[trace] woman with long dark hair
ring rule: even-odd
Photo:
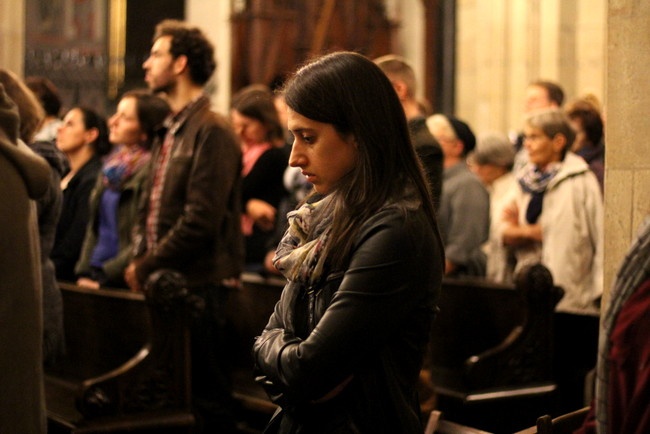
[[[422,433],[416,387],[443,273],[444,253],[425,176],[411,143],[404,112],[389,80],[373,62],[358,53],[338,52],[319,58],[300,69],[284,88],[288,111],[288,126],[294,137],[290,160],[314,186],[314,191],[298,209],[288,214],[289,227],[276,252],[274,264],[289,280],[264,331],[253,346],[258,380],[281,408],[270,423],[267,432],[294,433]]]

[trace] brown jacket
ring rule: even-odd
[[[50,178],[50,168],[47,162],[24,145],[19,147],[16,140],[18,117],[15,105],[6,96],[0,84],[0,171],[2,178],[0,187],[0,352],[0,433],[36,434],[45,432],[42,356],[42,313],[39,238],[35,202],[31,200],[42,196],[47,190]]]
[[[147,252],[146,233],[146,220],[149,209],[149,196],[163,139],[157,141],[152,152],[152,163],[147,188],[140,206],[139,221],[134,230],[134,256],[137,262],[136,275],[142,284],[149,274],[161,268],[172,268],[185,274],[191,286],[218,285],[225,279],[239,276],[243,262],[243,243],[240,229],[241,163],[242,159],[240,147],[226,120],[210,110],[209,99],[205,96],[193,104],[184,120],[171,127],[176,130],[162,193],[157,231],[158,243],[154,252]]]

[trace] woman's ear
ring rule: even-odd
[[[406,99],[408,92],[408,88],[403,80],[396,79],[392,81],[393,86],[400,100],[402,100]]]
[[[96,141],[99,135],[99,132],[97,128],[91,128],[87,130],[86,130],[85,134],[86,140],[87,145]]]
[[[565,135],[560,133],[557,133],[552,139],[552,143],[553,149],[555,152],[560,153],[564,150],[567,145],[567,139]]]

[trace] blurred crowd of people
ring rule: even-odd
[[[365,167],[372,125],[356,128],[356,118],[319,120],[300,111],[313,88],[296,80],[278,92],[261,83],[242,88],[233,95],[228,115],[214,114],[203,88],[215,69],[212,45],[199,30],[171,20],[158,24],[149,58],[143,64],[147,89],[126,91],[118,101],[115,112],[106,120],[95,107],[74,106],[61,113],[62,102],[54,84],[45,77],[21,77],[0,68],[0,83],[20,122],[3,125],[4,134],[48,163],[45,193],[35,197],[42,295],[42,355],[45,365],[54,363],[64,352],[61,295],[56,281],[70,281],[84,287],[141,290],[151,272],[169,267],[185,272],[191,287],[206,300],[209,307],[193,332],[195,381],[194,392],[204,428],[232,429],[224,415],[230,405],[221,366],[214,366],[214,346],[227,290],[238,287],[241,271],[284,275],[282,247],[306,204],[332,189],[297,156],[296,142],[307,155],[311,155],[310,123],[333,125],[339,134],[355,133],[353,167]],[[600,301],[603,290],[603,213],[605,121],[601,105],[592,94],[566,102],[561,85],[540,79],[527,86],[520,132],[484,131],[476,134],[470,124],[451,113],[432,113],[427,103],[418,100],[416,77],[407,59],[391,54],[355,66],[374,78],[375,69],[383,73],[395,94],[386,98],[402,107],[396,119],[383,119],[377,111],[377,123],[390,122],[391,134],[401,129],[402,117],[424,181],[444,250],[443,275],[449,278],[473,277],[511,285],[519,269],[532,262],[546,265],[565,294],[556,307],[555,337],[559,393],[558,412],[575,410],[585,401],[584,384],[587,372],[595,367],[599,333]],[[336,179],[350,196],[331,203],[332,213],[350,223],[363,224],[339,208],[355,200],[351,181],[344,174]],[[347,170],[359,177],[358,189],[366,189],[374,179],[361,179],[362,173],[325,159],[326,170]],[[344,237],[353,233],[333,223],[334,233]],[[327,241],[349,253],[352,247],[347,242]],[[332,57],[327,62],[358,62],[358,58]],[[383,152],[399,153],[391,142]],[[412,185],[407,182],[402,193],[413,194]],[[305,272],[314,273],[312,265],[300,263]],[[295,100],[284,101],[286,89]],[[325,102],[313,102],[326,111]],[[375,173],[366,167],[368,178]]]

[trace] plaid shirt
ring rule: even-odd
[[[150,252],[154,251],[158,242],[158,225],[162,193],[164,189],[165,178],[173,150],[176,134],[187,118],[192,108],[202,97],[193,100],[178,113],[167,118],[165,124],[167,131],[157,160],[154,164],[154,174],[152,187],[149,202],[148,212],[146,220],[146,236],[147,250]]]

